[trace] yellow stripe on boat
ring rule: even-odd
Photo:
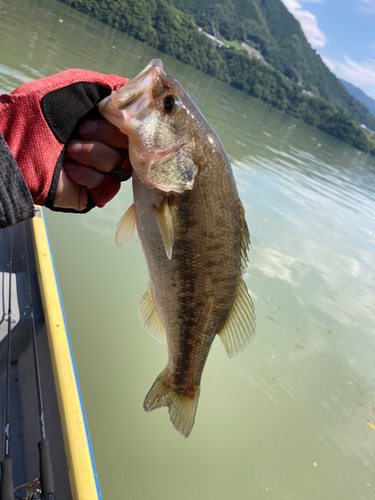
[[[43,215],[40,207],[36,207],[37,214],[31,221],[33,233],[35,255],[49,345],[61,420],[72,495],[74,500],[95,500],[99,499],[90,450],[75,372],[71,356],[71,352],[58,290],[50,248]]]

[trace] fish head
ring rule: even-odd
[[[165,73],[161,59],[153,59],[144,70],[126,84],[99,103],[99,112],[108,120],[118,127],[129,139],[129,154],[134,173],[150,188],[156,188],[166,192],[180,193],[193,188],[194,180],[199,170],[205,163],[205,154],[201,134],[197,125],[197,119],[206,121],[189,96],[179,83]]]

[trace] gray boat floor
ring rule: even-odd
[[[11,286],[12,284],[11,303],[12,318],[11,323],[11,376],[10,407],[10,456],[13,461],[13,478],[15,487],[32,481],[39,476],[39,456],[38,443],[41,437],[40,432],[38,402],[36,387],[31,325],[29,312],[28,287],[25,253],[25,239],[22,225],[25,224],[29,260],[33,308],[37,338],[37,343],[46,431],[50,447],[54,476],[56,499],[61,500],[68,500],[72,498],[69,481],[63,438],[46,331],[33,251],[30,222],[13,226],[12,231],[13,248]],[[8,228],[0,231],[0,405],[4,410],[6,375],[6,358],[7,350],[9,287],[9,242],[10,234]],[[4,411],[0,413],[1,449],[0,458],[3,459],[4,435]],[[23,495],[22,489],[19,496]]]

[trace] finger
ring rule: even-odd
[[[83,122],[79,128],[79,133],[82,138],[87,139],[95,140],[103,143],[114,148],[123,149],[128,149],[128,140],[127,136],[120,131],[116,126],[105,120],[97,120],[94,119]]]
[[[71,180],[77,184],[85,187],[90,190],[96,188],[103,180],[105,176],[103,173],[93,168],[87,166],[81,165],[71,161],[66,161],[63,166],[63,169]]]
[[[61,171],[59,180],[53,205],[55,207],[70,209],[74,209],[79,211],[83,210],[87,207],[88,199],[88,191],[87,187],[77,184],[69,177],[63,168]]]
[[[102,172],[109,172],[115,169],[118,164],[124,159],[120,152],[105,144],[95,141],[89,141],[71,140],[67,145],[67,153],[75,162],[88,167],[92,167]]]

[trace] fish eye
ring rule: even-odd
[[[164,111],[168,113],[175,112],[180,108],[180,102],[176,96],[172,94],[170,94],[163,98],[163,105]]]

